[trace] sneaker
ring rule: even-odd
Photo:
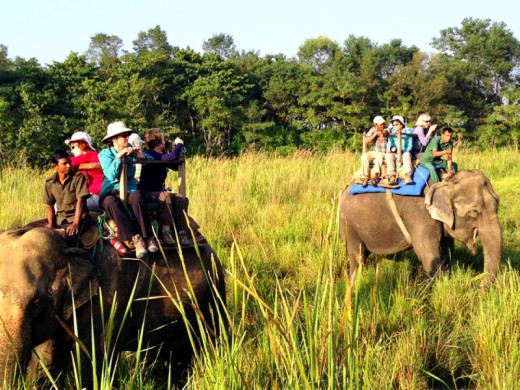
[[[396,176],[390,176],[388,180],[388,184],[391,185],[396,185],[397,183]]]
[[[147,252],[145,244],[142,238],[138,233],[137,235],[136,235],[132,237],[132,241],[134,245],[136,256],[137,258],[141,259],[149,252]]]
[[[171,231],[166,231],[162,233],[162,239],[166,245],[172,246],[176,245],[176,243],[175,239],[172,234]]]
[[[413,184],[412,176],[409,174],[408,173],[405,177],[404,183],[407,185],[409,185]]]
[[[157,243],[155,239],[156,238],[152,236],[147,239],[147,248],[148,252],[153,253],[158,252],[159,249]]]

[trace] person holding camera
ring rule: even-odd
[[[426,113],[419,114],[416,124],[416,126],[413,132],[414,136],[413,138],[412,157],[413,160],[419,159],[428,145],[432,138],[436,136],[437,125],[432,123],[432,119],[430,115]]]
[[[171,193],[165,189],[165,181],[167,177],[168,169],[165,165],[145,165],[142,170],[141,177],[138,187],[143,194],[146,202],[157,202],[159,206],[158,213],[158,221],[161,226],[161,235],[164,242],[168,245],[173,245],[177,242],[174,238],[172,227],[175,226],[180,244],[184,246],[192,246],[193,242],[188,235],[189,230],[186,219],[188,214],[188,200],[184,195]],[[155,160],[165,162],[178,160],[184,147],[184,142],[180,137],[176,137],[173,143],[173,150],[169,153],[165,153],[166,143],[163,131],[157,128],[152,128],[147,131],[145,135],[145,142],[148,148],[144,153],[150,156]]]
[[[395,114],[391,119],[392,129],[389,135],[387,146],[387,152],[385,156],[385,160],[387,167],[388,185],[397,185],[397,180],[396,163],[399,154],[398,148],[401,148],[401,162],[403,167],[405,178],[404,182],[408,185],[413,184],[412,174],[413,174],[412,154],[411,153],[413,144],[412,137],[413,129],[405,127],[405,122],[403,117]],[[399,133],[401,133],[401,145],[398,144]]]
[[[98,157],[104,173],[104,179],[100,195],[100,205],[105,210],[109,217],[115,221],[118,228],[121,241],[132,241],[136,251],[136,258],[142,258],[149,252],[157,252],[158,248],[147,212],[146,204],[137,187],[135,176],[135,165],[129,165],[127,171],[128,205],[138,222],[138,227],[134,226],[126,209],[119,197],[121,167],[124,159],[135,161],[140,160],[153,159],[143,154],[140,148],[129,146],[128,139],[133,131],[126,126],[124,122],[120,121],[108,124],[107,134],[102,141],[107,143],[108,147],[100,152]]]
[[[381,169],[384,160],[388,137],[388,129],[385,128],[385,119],[381,116],[376,116],[373,120],[374,126],[366,133],[364,141],[364,145],[373,144],[373,150],[363,152],[361,159],[363,176],[362,185],[364,188],[368,185],[376,185],[376,182],[381,175]],[[372,179],[370,176],[370,163],[373,163],[373,174]]]

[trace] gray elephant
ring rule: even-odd
[[[112,305],[117,299],[117,308],[114,318],[115,330],[125,320],[123,331],[117,339],[114,334],[111,345],[116,351],[136,349],[139,334],[146,314],[143,345],[149,347],[156,346],[164,358],[182,370],[190,361],[193,351],[187,327],[195,329],[195,344],[198,337],[199,322],[206,324],[209,336],[218,334],[217,310],[224,318],[225,291],[223,270],[214,252],[209,245],[200,248],[200,259],[194,248],[183,250],[182,259],[176,251],[168,251],[166,260],[158,255],[148,258],[146,262],[121,258],[110,244],[98,249],[94,257],[82,250],[67,247],[62,239],[54,230],[38,228],[19,235],[6,232],[0,234],[0,247],[5,252],[0,261],[0,322],[0,376],[11,374],[18,359],[24,371],[27,366],[32,379],[38,374],[34,371],[39,366],[32,351],[36,350],[48,368],[61,371],[67,362],[73,342],[66,328],[73,329],[73,298],[76,311],[79,338],[88,348],[94,336],[98,363],[102,361],[103,346],[108,338],[105,327]],[[92,383],[91,363],[86,360],[82,364],[83,386],[90,387]],[[132,301],[129,315],[123,317],[128,301]],[[104,310],[104,325],[101,315],[101,304]],[[134,284],[137,290],[132,297]],[[184,318],[179,311],[185,311]],[[91,317],[94,325],[92,333]]]
[[[421,196],[405,196],[393,195],[395,209],[388,201],[385,193],[350,194],[348,187],[342,195],[341,202],[340,230],[348,252],[351,278],[355,277],[359,265],[371,253],[378,255],[390,255],[413,248],[427,274],[432,277],[450,258],[454,245],[453,239],[460,241],[475,255],[475,238],[479,235],[483,246],[484,258],[484,271],[489,274],[483,279],[483,285],[493,281],[497,274],[502,255],[502,234],[497,215],[499,200],[490,182],[480,171],[475,170],[459,171],[446,181],[425,188]]]

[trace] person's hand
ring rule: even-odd
[[[139,159],[143,160],[146,159],[146,158],[142,152],[143,151],[139,148],[134,148],[135,156]]]
[[[176,137],[174,141],[174,146],[178,144],[182,144],[183,146],[184,142],[180,137]]]
[[[429,129],[428,134],[430,137],[435,132],[438,126],[437,124],[432,124],[434,125],[431,125]]]
[[[77,234],[79,230],[79,228],[78,224],[73,222],[73,223],[66,228],[66,234],[70,236]]]
[[[54,224],[49,222],[45,225],[45,228],[54,229],[58,227]]]
[[[452,172],[448,172],[446,176],[446,178],[450,178],[454,175],[453,174]]]
[[[451,156],[452,152],[452,149],[448,149],[444,151],[444,154],[450,156]]]
[[[128,146],[124,148],[119,152],[118,152],[116,156],[118,159],[122,159],[124,157],[130,154],[134,151],[134,148]]]

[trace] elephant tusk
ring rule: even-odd
[[[476,241],[478,234],[478,228],[474,228],[473,237],[473,242],[475,245]]]

